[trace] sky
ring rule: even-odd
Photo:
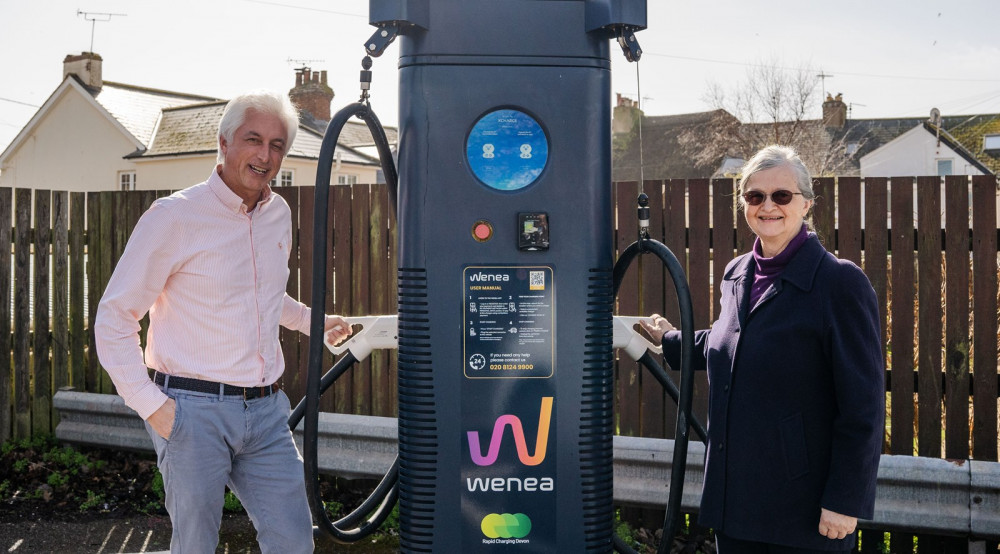
[[[712,110],[705,96],[711,83],[732,91],[746,81],[748,71],[763,63],[825,75],[815,93],[814,118],[820,118],[823,93],[842,93],[853,118],[923,117],[935,106],[945,115],[1000,113],[1000,36],[995,29],[1000,17],[1000,0],[699,0],[648,0],[647,28],[637,34],[644,55],[638,64],[628,64],[617,45],[612,45],[612,90],[638,100],[646,115],[667,115]],[[294,86],[294,68],[307,64],[314,70],[327,70],[335,95],[332,112],[358,99],[358,75],[365,41],[374,31],[367,19],[367,2],[359,0],[128,0],[0,0],[0,152],[11,142],[61,82],[63,57],[92,49],[103,57],[103,79],[120,83],[227,99],[249,90],[263,88],[286,91]],[[384,125],[397,124],[398,83],[397,78],[398,44],[393,44],[373,65],[372,105]]]

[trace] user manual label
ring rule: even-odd
[[[463,271],[464,327],[464,375],[471,379],[487,379],[548,378],[553,376],[555,349],[554,284],[552,268],[547,266],[466,266]]]

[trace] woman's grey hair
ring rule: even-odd
[[[252,110],[265,114],[274,115],[280,118],[284,122],[287,134],[287,138],[284,155],[288,153],[296,135],[299,121],[298,116],[298,110],[294,107],[286,94],[263,90],[246,93],[235,97],[227,104],[219,125],[219,137],[225,139],[227,143],[232,143],[236,130],[245,122],[247,111]],[[217,158],[218,163],[223,163],[224,156],[220,147]]]
[[[808,170],[796,151],[791,147],[775,145],[770,145],[760,150],[744,165],[738,187],[741,205],[743,204],[742,195],[749,180],[755,173],[765,170],[783,166],[787,166],[792,170],[799,190],[805,199],[812,200],[816,197],[812,187],[812,180]]]

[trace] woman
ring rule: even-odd
[[[739,185],[740,202],[756,238],[753,250],[728,263],[721,286],[721,312],[711,329],[695,332],[694,368],[707,369],[710,387],[709,440],[699,522],[715,529],[719,554],[769,552],[794,553],[850,551],[856,542],[856,519],[873,517],[876,478],[884,423],[884,387],[879,318],[874,291],[865,274],[855,264],[828,254],[804,221],[815,200],[808,171],[793,149],[771,145],[759,152],[745,165]],[[661,339],[665,357],[676,367],[680,354],[680,332],[656,313],[643,325],[654,340]]]

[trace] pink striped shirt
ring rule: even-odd
[[[147,367],[172,375],[191,377],[239,386],[264,386],[278,381],[285,368],[279,341],[279,325],[308,334],[311,310],[285,293],[291,237],[290,209],[283,199],[268,189],[252,213],[248,213],[241,199],[224,184],[216,169],[205,182],[157,200],[139,220],[101,300],[94,325],[99,359],[126,403],[145,420],[166,401],[166,397],[150,379]],[[148,310],[150,318],[144,357],[139,341],[139,321]]]

